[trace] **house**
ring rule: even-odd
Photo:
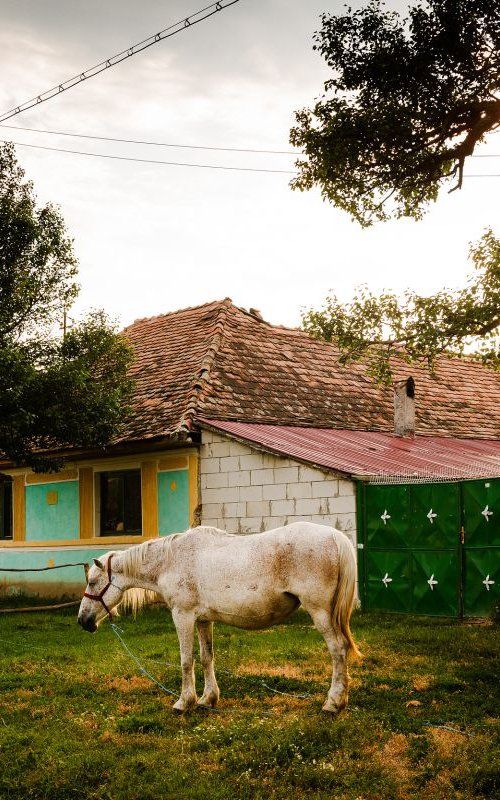
[[[360,596],[365,607],[433,614],[487,615],[500,598],[500,377],[473,360],[440,358],[435,377],[420,368],[397,375],[396,390],[375,385],[362,364],[341,367],[335,346],[309,338],[303,331],[268,324],[256,310],[245,311],[227,299],[139,321],[124,330],[136,353],[131,375],[136,383],[132,412],[120,435],[105,452],[70,452],[65,468],[58,474],[42,475],[7,464],[2,466],[0,569],[33,569],[88,561],[94,555],[202,524],[215,525],[235,534],[261,531],[302,518],[334,526],[348,534],[358,552]],[[27,590],[52,595],[81,593],[84,571],[78,566],[40,572],[0,572],[4,592]]]

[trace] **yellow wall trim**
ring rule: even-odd
[[[56,473],[34,473],[32,472],[26,473],[26,484],[36,484],[53,483],[63,481],[78,480],[78,471],[76,470],[67,470]]]
[[[14,544],[20,542],[24,542],[26,529],[26,515],[25,492],[25,482],[24,475],[16,475],[13,480],[13,536]]]
[[[199,504],[199,459],[197,455],[191,455],[188,457],[189,467],[188,483],[189,487],[189,523],[191,527],[199,525],[200,521],[198,517],[197,511]]]
[[[84,467],[79,470],[79,524],[80,539],[85,539],[92,538],[94,533],[94,476],[92,467]]]
[[[142,534],[149,537],[154,537],[158,536],[159,529],[158,518],[158,501],[157,460],[151,461],[142,461],[141,466],[142,514]]]
[[[172,457],[170,458],[165,458],[161,459],[158,463],[158,470],[161,471],[179,470],[188,468],[188,457]]]
[[[70,546],[74,547],[87,546],[96,546],[109,547],[120,544],[131,545],[139,544],[150,540],[156,537],[140,536],[129,535],[131,536],[110,536],[94,537],[86,539],[66,540],[24,541],[2,541],[0,544],[0,553],[3,549],[36,548],[49,548]]]

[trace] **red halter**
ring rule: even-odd
[[[112,584],[111,575],[111,560],[114,554],[110,554],[107,565],[108,578],[108,582],[99,595],[95,595],[85,592],[83,596],[90,599],[100,601],[106,610],[107,614],[111,616],[112,612],[107,606],[103,599],[103,597],[106,592]]]

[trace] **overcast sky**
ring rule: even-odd
[[[365,282],[374,290],[411,288],[424,293],[462,284],[472,267],[467,260],[468,246],[490,225],[500,233],[498,194],[500,178],[469,179],[460,193],[443,194],[421,222],[401,220],[363,230],[344,213],[324,203],[317,190],[307,193],[291,192],[287,174],[248,173],[114,161],[18,147],[18,157],[34,184],[40,202],[53,201],[60,206],[79,257],[81,293],[74,312],[103,307],[124,325],[136,319],[229,296],[240,306],[258,308],[270,322],[298,326],[301,308],[320,305],[330,289],[347,300],[358,285]],[[321,11],[341,12],[344,4],[335,0],[241,0],[232,7],[59,96],[9,120],[6,124],[96,135],[204,146],[290,150],[288,138],[294,111],[313,103],[328,73],[319,55],[311,50]],[[0,0],[0,113],[20,103],[196,11],[210,1],[194,0]],[[1,139],[91,152],[194,163],[293,170],[293,157],[153,147],[83,140],[2,128]],[[500,158],[476,158],[467,165],[467,173],[500,173]],[[478,152],[500,155],[500,134],[495,134]],[[408,4],[394,1],[387,6],[404,10]]]

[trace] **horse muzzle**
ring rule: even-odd
[[[88,632],[93,633],[97,630],[97,625],[94,617],[92,617],[80,613],[77,619],[78,623],[84,630]]]

